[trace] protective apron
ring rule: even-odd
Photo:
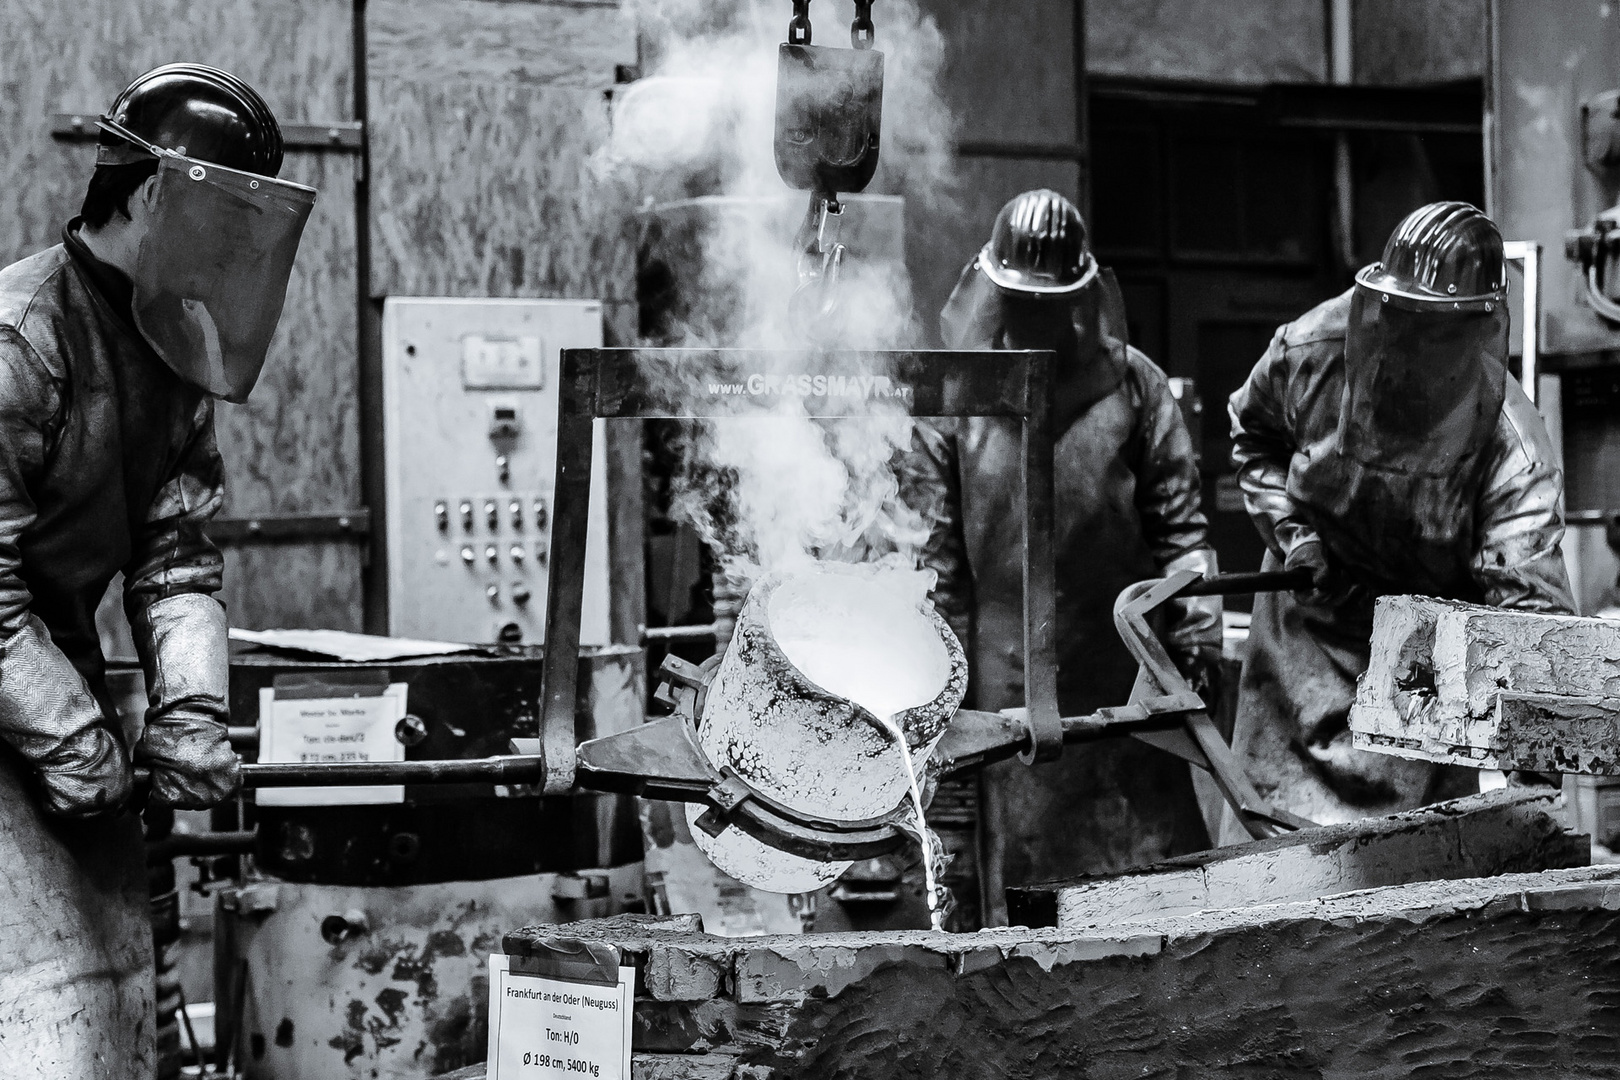
[[[147,719],[158,721],[205,704],[224,715],[223,666],[198,668],[171,615],[179,608],[218,612],[221,557],[202,529],[222,500],[222,465],[214,440],[212,399],[171,371],[136,331],[128,316],[128,281],[89,255],[70,224],[61,245],[0,270],[0,646],[0,867],[0,1025],[0,1074],[11,1080],[128,1080],[149,1075],[153,1060],[152,941],[140,827],[132,813],[110,813],[129,790],[129,748],[107,688],[94,614],[114,575],[124,573],[126,611],[157,697]],[[201,688],[196,678],[212,674],[218,684]]]
[[[1112,604],[1126,585],[1184,567],[1212,571],[1193,447],[1164,373],[1125,342],[1123,306],[1108,272],[1070,298],[1010,304],[974,263],[966,270],[940,320],[947,345],[953,348],[1058,348],[1054,393],[1055,531],[1059,700],[1065,716],[1127,701],[1137,669],[1112,624]],[[1206,837],[1185,763],[1136,741],[1121,739],[1070,749],[1058,763],[1034,767],[1012,762],[987,769],[984,790],[992,849],[986,859],[1000,865],[1005,884],[1116,870],[1205,846]],[[939,424],[939,438],[924,443],[923,466],[942,478],[930,487],[955,495],[956,510],[935,520],[926,560],[941,574],[935,601],[961,631],[970,654],[974,707],[993,710],[1023,705],[1022,506],[1018,480],[1022,450],[1018,423],[977,417]],[[1220,646],[1219,602],[1183,605],[1168,628],[1173,651],[1183,655]],[[1008,320],[1032,309],[1073,321],[1073,333],[1054,338]]]
[[[1354,587],[1345,602],[1331,606],[1303,603],[1291,593],[1260,594],[1255,600],[1233,743],[1260,791],[1290,811],[1326,824],[1394,812],[1474,790],[1475,773],[1354,750],[1347,725],[1357,677],[1368,663],[1374,601],[1379,595],[1412,593],[1549,612],[1573,609],[1561,555],[1561,482],[1540,418],[1506,370],[1506,313],[1451,315],[1396,309],[1365,289],[1352,289],[1281,329],[1247,382],[1231,399],[1235,460],[1251,516],[1269,546],[1264,568],[1276,569],[1297,545],[1320,538],[1332,564]],[[1248,839],[1228,814],[1223,842]]]

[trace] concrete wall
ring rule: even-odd
[[[1259,86],[1271,82],[1318,82],[1327,80],[1328,4],[1321,0],[1084,0],[1087,25],[1086,67],[1090,76],[1186,80]],[[1373,85],[1417,85],[1483,78],[1486,62],[1487,0],[1351,0],[1355,82]]]

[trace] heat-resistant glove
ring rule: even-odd
[[[1284,566],[1287,571],[1308,570],[1311,576],[1312,587],[1307,590],[1296,590],[1294,595],[1301,604],[1322,607],[1335,607],[1345,602],[1354,591],[1354,585],[1331,561],[1324,544],[1318,539],[1309,539],[1298,544],[1288,553]]]
[[[118,810],[130,796],[132,779],[128,758],[115,721],[108,720],[81,675],[51,639],[47,629],[38,617],[27,613],[20,629],[0,646],[0,738],[22,755],[38,772],[46,812],[66,817],[83,817]]]
[[[149,766],[152,774],[151,801],[183,809],[205,809],[228,799],[240,786],[240,765],[227,736],[228,630],[224,607],[212,597],[201,593],[182,593],[147,604],[132,626],[148,682],[149,704],[144,732],[133,750],[136,763]]]

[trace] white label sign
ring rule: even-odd
[[[511,972],[511,957],[503,954],[490,955],[490,982],[488,1080],[628,1080],[631,1074],[631,1046],[633,967],[620,967],[617,987]]]
[[[261,743],[259,761],[282,763],[404,761],[405,749],[396,736],[396,725],[406,712],[408,684],[395,682],[380,694],[326,698],[277,698],[272,687],[260,690]],[[303,787],[267,788],[255,792],[259,805],[295,806],[400,803],[405,798],[403,785],[371,785],[347,787]]]

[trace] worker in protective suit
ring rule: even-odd
[[[1385,594],[1419,594],[1540,612],[1572,612],[1573,601],[1562,555],[1562,482],[1545,427],[1531,402],[1507,370],[1507,287],[1502,242],[1494,222],[1465,202],[1440,202],[1413,211],[1394,231],[1379,262],[1362,269],[1351,289],[1280,328],[1246,383],[1230,400],[1235,462],[1250,515],[1268,546],[1265,567],[1309,570],[1313,584],[1308,591],[1256,596],[1233,743],[1261,794],[1295,814],[1326,824],[1403,810],[1473,790],[1475,773],[1354,750],[1347,724],[1357,678],[1369,662],[1374,599]],[[1229,816],[1222,837],[1233,843],[1247,838]]]
[[[255,90],[226,72],[195,65],[170,65],[143,74],[118,96],[102,120],[96,165],[80,214],[65,225],[60,244],[0,271],[0,867],[0,1076],[123,1080],[150,1075],[154,1062],[151,933],[138,805],[144,800],[181,809],[213,806],[237,790],[240,770],[227,738],[227,622],[219,600],[222,558],[202,530],[222,500],[222,465],[212,426],[215,396],[241,402],[254,384],[277,320],[314,190],[276,180],[283,146],[276,119]],[[124,604],[145,673],[150,706],[131,746],[108,692],[94,615],[110,581],[124,575]],[[149,790],[136,791],[132,763],[150,770]]]
[[[1193,446],[1167,378],[1146,356],[1126,344],[1123,305],[1111,273],[1097,267],[1078,208],[1057,192],[1038,190],[1015,197],[998,215],[989,242],[963,272],[940,317],[944,341],[955,349],[1036,349],[1056,351],[1051,403],[1054,444],[1057,680],[1061,712],[1072,716],[1127,702],[1138,669],[1113,626],[1113,604],[1127,585],[1184,568],[1213,573]],[[1072,750],[1057,763],[1030,768],[1015,762],[988,769],[983,793],[989,843],[984,855],[986,901],[1003,904],[1000,885],[1113,870],[1208,846],[1186,763],[1136,741],[1120,739]],[[919,428],[907,500],[934,508],[925,562],[940,574],[934,600],[962,638],[971,660],[971,693],[977,709],[997,710],[1024,705],[1021,425],[1003,418],[974,418]],[[1187,669],[1218,660],[1221,637],[1219,600],[1183,601],[1166,630],[1172,651]]]

